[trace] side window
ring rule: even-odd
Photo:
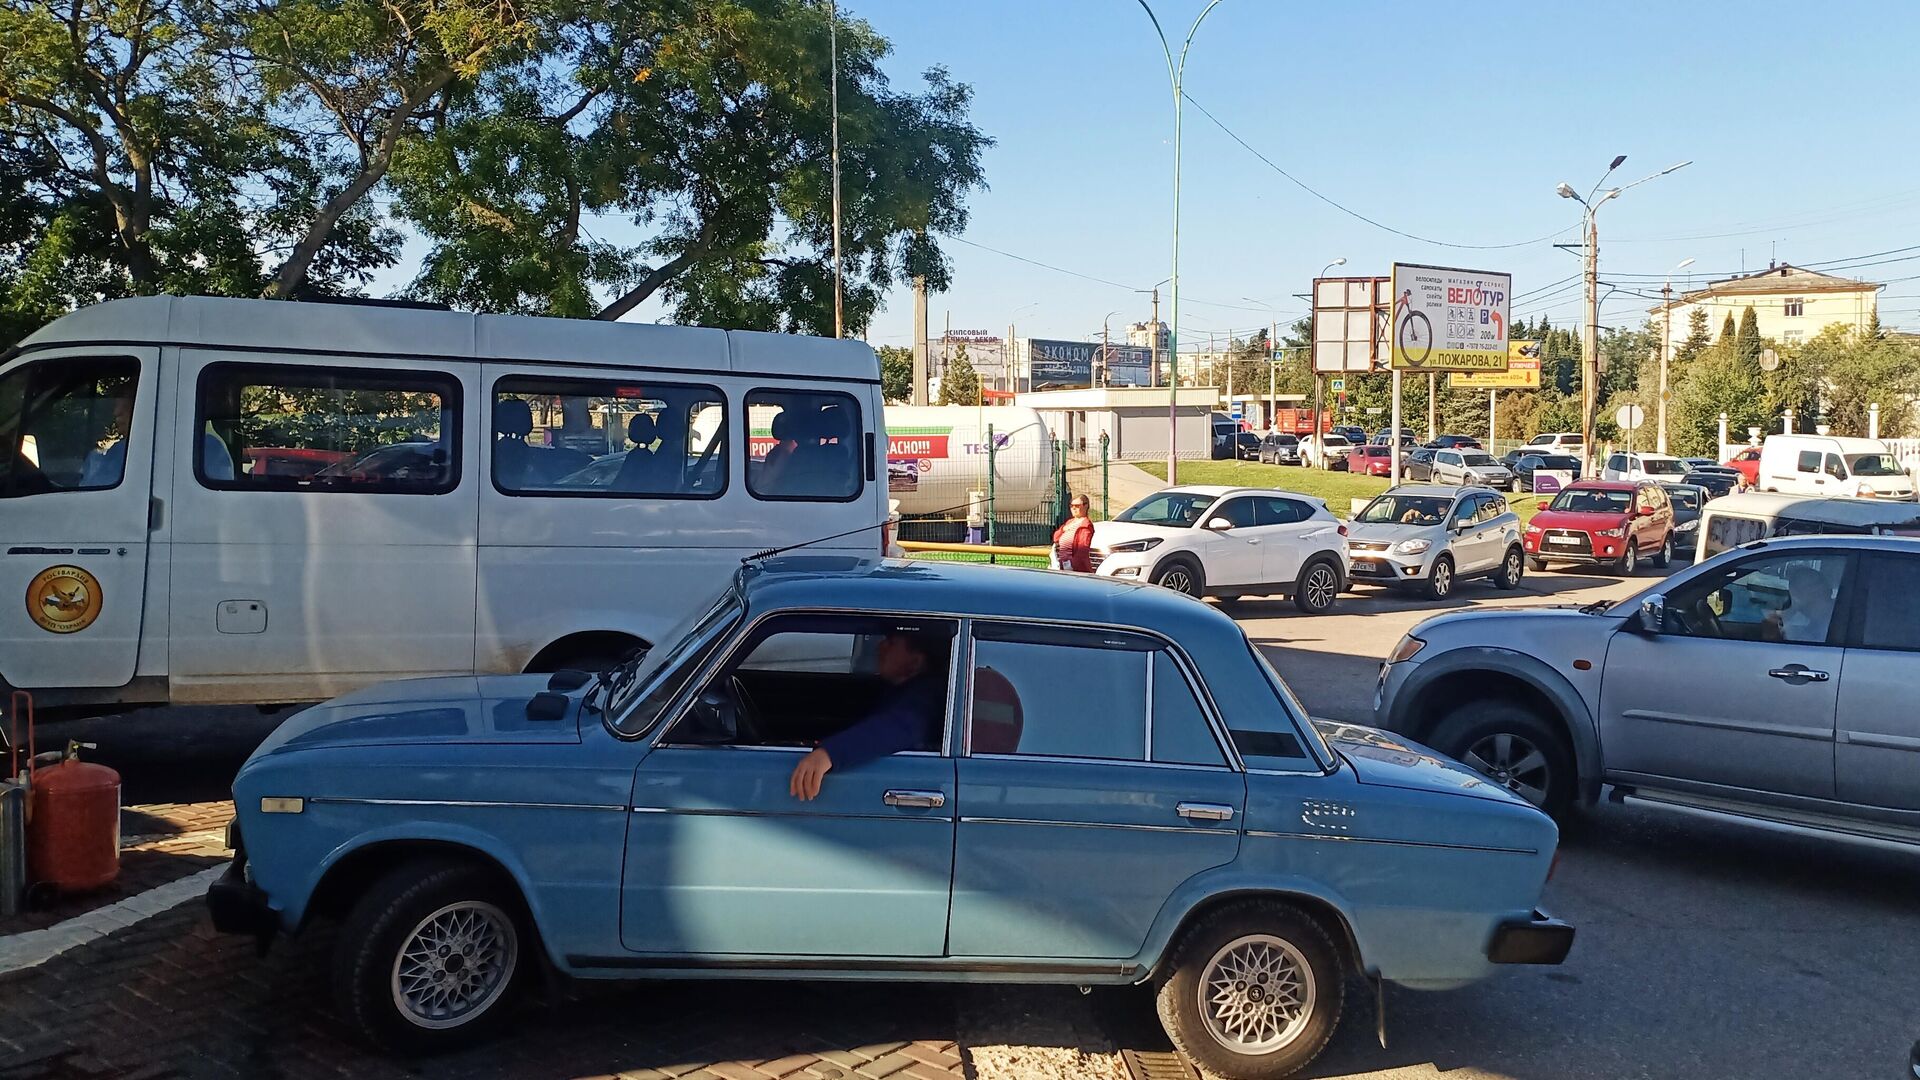
[[[1257,523],[1261,525],[1279,525],[1296,523],[1307,520],[1313,512],[1311,507],[1297,500],[1274,497],[1259,497],[1252,500],[1257,506]]]
[[[1481,496],[1477,521],[1490,522],[1501,516],[1507,509],[1507,504],[1505,500],[1497,497],[1487,496]]]
[[[835,392],[787,390],[754,390],[746,398],[750,444],[747,471],[748,489],[758,498],[768,500],[815,500],[848,501],[860,495],[866,466],[862,450],[864,429],[859,404],[851,395]]]
[[[630,381],[581,380],[533,376],[508,376],[493,384],[491,464],[495,487],[510,495],[714,498],[723,493],[727,484],[725,396],[712,386],[659,383],[638,377]]]
[[[968,752],[975,754],[1032,755],[1139,762],[1146,758],[1147,669],[1155,645],[1147,639],[1117,633],[990,624],[976,625]]]
[[[1207,512],[1207,519],[1209,523],[1216,519],[1225,518],[1233,529],[1252,526],[1259,522],[1254,498],[1236,498],[1228,500]]]
[[[1165,650],[1153,653],[1152,666],[1151,758],[1154,762],[1224,767],[1228,764],[1194,692],[1177,662]]]
[[[1867,565],[1864,579],[1874,582],[1874,587],[1864,592],[1862,598],[1863,614],[1858,643],[1866,648],[1920,651],[1920,606],[1914,605],[1913,598],[1920,595],[1920,560],[1910,557],[1874,556]]]
[[[1627,465],[1625,455],[1615,454],[1610,457],[1605,468],[1612,471],[1622,472],[1627,471]]]
[[[1451,466],[1457,466],[1462,464],[1462,460],[1459,454],[1451,452],[1443,452],[1436,455],[1438,462]]]
[[[124,470],[126,442],[131,430],[140,367],[133,358],[86,358],[64,357],[25,364],[0,377],[0,498],[79,490],[104,490],[119,486]]]
[[[1797,463],[1797,471],[1803,473],[1818,473],[1821,468],[1821,454],[1816,451],[1803,451],[1798,454]]]
[[[1691,581],[1668,596],[1666,626],[1674,632],[1696,637],[1824,645],[1829,638],[1847,561],[1845,554],[1830,552],[1800,552],[1747,559]]]
[[[195,472],[203,486],[223,490],[296,490],[426,494],[450,492],[459,482],[460,386],[454,375],[438,372],[220,363],[207,367],[199,379],[196,427],[203,434],[195,449]]]
[[[1705,552],[1708,557],[1765,537],[1769,534],[1769,525],[1765,521],[1722,513],[1708,514]]]
[[[1829,453],[1824,456],[1824,468],[1827,475],[1839,479],[1847,479],[1849,474],[1839,455]]]

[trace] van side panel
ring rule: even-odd
[[[475,569],[474,524],[482,475],[477,463],[480,436],[472,411],[482,392],[476,364],[445,361],[182,350],[178,388],[184,444],[175,465],[172,527],[171,688],[175,702],[276,702],[317,700],[392,678],[472,672]],[[334,369],[376,370],[452,380],[462,398],[456,486],[444,494],[382,493],[316,488],[275,490],[215,490],[195,476],[192,446],[200,383],[210,365],[236,362],[269,374]],[[241,470],[266,468],[247,459],[248,453],[271,454],[273,446],[239,448]]]

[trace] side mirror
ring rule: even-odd
[[[1640,627],[1645,632],[1655,634],[1663,633],[1664,625],[1664,596],[1654,595],[1643,600],[1640,609]]]
[[[1641,517],[1651,517],[1655,512],[1654,507],[1644,506],[1638,509],[1637,514]]]
[[[1217,517],[1207,521],[1204,527],[1209,530],[1216,531],[1229,531],[1233,526],[1231,521],[1223,517]]]

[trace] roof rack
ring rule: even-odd
[[[295,297],[295,302],[393,308],[404,309],[442,311],[452,312],[453,308],[446,303],[398,298],[385,298],[345,295],[312,294]]]

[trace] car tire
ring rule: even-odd
[[[1205,594],[1204,573],[1199,565],[1189,558],[1177,556],[1164,561],[1157,566],[1151,578],[1151,582],[1188,596],[1199,598]]]
[[[1505,590],[1516,589],[1521,583],[1525,572],[1524,567],[1525,561],[1523,551],[1518,545],[1509,548],[1504,558],[1500,570],[1494,575],[1493,582],[1499,588]]]
[[[1548,564],[1547,560],[1536,557],[1529,557],[1528,564],[1531,571],[1537,573],[1544,573],[1548,568]]]
[[[1638,568],[1638,544],[1629,536],[1624,552],[1616,564],[1617,572],[1622,576],[1630,577],[1636,575]]]
[[[1342,589],[1341,574],[1332,561],[1326,558],[1310,559],[1302,570],[1293,588],[1293,601],[1298,610],[1305,614],[1322,614],[1333,607]]]
[[[1663,542],[1661,549],[1652,559],[1653,565],[1658,568],[1666,568],[1670,566],[1673,560],[1674,546],[1672,534],[1670,532]]]
[[[378,879],[358,901],[341,929],[333,965],[334,990],[341,1015],[378,1048],[401,1053],[432,1052],[465,1044],[500,1026],[497,1021],[535,955],[521,899],[493,875],[470,863],[438,859],[405,865]]]
[[[1435,562],[1429,573],[1425,586],[1425,593],[1428,598],[1434,600],[1447,600],[1452,594],[1456,581],[1453,562],[1450,556],[1442,555]]]
[[[1324,927],[1296,907],[1273,901],[1242,901],[1219,908],[1183,933],[1156,987],[1156,1004],[1161,1023],[1173,1045],[1205,1075],[1243,1080],[1274,1080],[1295,1074],[1320,1055],[1338,1025],[1344,1002],[1345,974],[1339,952]],[[1274,987],[1290,1001],[1276,1007]]]
[[[1554,723],[1528,708],[1505,700],[1462,705],[1436,724],[1429,742],[1435,749],[1467,765],[1502,787],[1536,805],[1558,821],[1564,818],[1571,806],[1577,782],[1573,754],[1565,736]]]

